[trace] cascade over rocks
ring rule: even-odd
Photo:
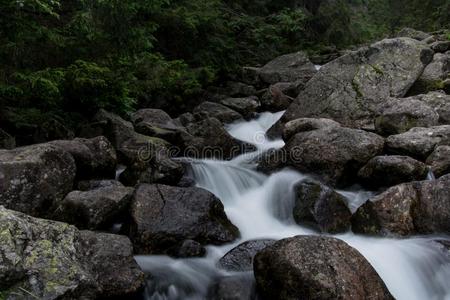
[[[60,140],[49,142],[49,144],[53,145],[71,154],[75,160],[77,171],[77,179],[102,178],[114,178],[116,169],[117,159],[116,151],[108,140],[102,136],[89,139],[78,138],[71,140]]]
[[[420,181],[402,184],[391,188],[367,202],[357,210],[352,219],[352,228],[354,232],[369,234],[395,234],[404,236],[408,235],[438,233],[450,233],[450,187],[450,175],[446,175],[437,180],[429,181]]]
[[[394,299],[390,294],[385,285],[374,269],[360,253],[342,241],[332,237],[316,236],[298,236],[281,240],[259,252],[255,257],[254,268],[258,294],[264,299],[284,300],[289,299]]]
[[[79,231],[74,227],[64,223],[34,218],[18,212],[8,210],[0,205],[0,256],[2,260],[0,271],[0,289],[5,299],[90,299],[116,297],[123,297],[138,292],[144,282],[144,275],[133,258],[132,245],[127,237],[108,234],[95,233],[87,231]]]
[[[47,216],[53,206],[63,198],[67,193],[71,191],[74,183],[76,168],[74,160],[70,154],[55,146],[48,144],[38,144],[17,148],[10,150],[0,150],[0,204],[7,208],[26,213],[35,216]]]
[[[340,127],[330,127],[311,131],[296,133],[287,143],[284,150],[287,154],[287,165],[293,167],[302,172],[308,172],[316,174],[328,183],[333,185],[344,186],[350,184],[355,177],[358,170],[368,161],[373,157],[379,155],[383,151],[384,139],[375,134],[355,129]]]
[[[307,180],[297,183],[294,187],[295,195],[296,195],[293,212],[294,219],[298,224],[307,223],[317,224],[322,232],[335,233],[344,232],[348,230],[350,225],[351,212],[347,206],[346,198],[332,189],[318,182],[311,180]]]
[[[299,81],[306,82],[317,72],[315,66],[310,61],[305,52],[298,52],[280,56],[269,62],[257,71],[260,79],[267,84],[272,84],[280,82],[292,82]]]
[[[147,254],[161,254],[173,250],[169,248],[178,248],[186,239],[197,241],[203,245],[208,244],[218,245],[231,242],[239,236],[239,231],[226,217],[222,203],[211,192],[195,187],[183,188],[158,185],[141,184],[136,188],[131,210],[132,218],[132,235],[138,253]]]
[[[128,208],[134,189],[132,188],[123,186],[119,181],[108,186],[103,186],[85,191],[72,191],[59,203],[54,213],[54,219],[76,225],[79,229],[87,229],[91,230],[108,228],[118,216]]]
[[[450,146],[440,146],[436,147],[432,154],[427,158],[426,163],[431,166],[431,169],[436,177],[440,177],[446,174],[450,173]]]
[[[401,134],[389,136],[386,140],[386,148],[388,152],[395,154],[410,156],[420,160],[425,160],[434,150],[437,145],[450,145],[450,125],[443,125],[441,126],[436,126],[428,128],[421,128],[423,127],[413,128],[407,132]]]
[[[391,156],[378,156],[373,158],[358,172],[358,176],[362,184],[370,188],[388,187],[407,182],[421,180],[425,180],[429,170],[427,165],[408,156],[399,156],[393,155]]]
[[[282,119],[284,123],[291,120],[303,117],[317,117],[330,118],[346,126],[353,127],[373,127],[373,118],[379,114],[385,103],[385,99],[392,97],[403,97],[421,74],[425,67],[432,59],[433,51],[421,42],[408,38],[396,38],[394,39],[386,39],[343,56],[323,66],[318,72],[306,85],[304,89],[289,107]]]
[[[232,249],[228,252],[220,259],[218,263],[218,267],[227,271],[234,272],[242,272],[249,271],[253,270],[253,260],[255,255],[260,251],[276,242],[275,240],[266,239],[262,240],[253,240],[242,243]]]

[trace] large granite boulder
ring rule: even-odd
[[[439,123],[444,125],[446,124],[450,124],[450,95],[445,94],[443,91],[435,91],[425,94],[421,94],[410,98],[415,99],[422,101],[434,109],[439,116]],[[419,127],[421,126],[416,126]]]
[[[259,109],[261,105],[257,98],[258,97],[247,97],[245,98],[228,98],[221,100],[221,104],[230,108],[236,111],[246,118],[249,118],[253,116]]]
[[[272,84],[280,82],[294,82],[300,80],[306,83],[316,72],[315,66],[310,62],[306,53],[302,52],[293,53],[284,55],[276,58],[268,63],[258,70],[258,75],[262,81],[268,84]]]
[[[317,236],[298,236],[291,238],[283,239],[264,249],[255,256],[254,267],[258,293],[265,299],[282,300],[293,299],[393,299],[382,280],[371,265],[359,252],[340,240],[331,237]]]
[[[350,228],[351,211],[347,206],[346,198],[332,189],[316,181],[310,180],[306,180],[298,183],[294,186],[295,198],[293,213],[294,220],[299,224],[309,223],[319,227],[322,232],[334,233],[345,232]]]
[[[386,140],[386,148],[388,152],[395,154],[410,156],[420,160],[425,160],[434,150],[438,145],[450,145],[450,125],[442,125],[428,128],[421,128],[423,127],[413,128],[405,133],[389,136]]]
[[[425,40],[431,37],[431,35],[422,31],[417,30],[412,28],[404,27],[406,28],[402,28],[396,35],[398,37],[407,37],[415,39],[421,41]]]
[[[205,190],[195,187],[183,188],[160,185],[141,184],[136,188],[131,210],[132,218],[132,234],[138,253],[151,254],[169,253],[180,246],[185,240],[193,240],[203,244],[213,244],[218,245],[230,242],[239,236],[239,231],[227,218],[222,204],[213,194]]]
[[[396,38],[394,39],[386,39],[343,56],[323,66],[313,78],[307,83],[305,88],[290,106],[283,117],[282,122],[284,122],[303,117],[317,117],[330,118],[348,127],[373,127],[373,118],[380,113],[388,97],[403,97],[421,74],[425,67],[432,59],[433,51],[421,42],[408,38]]]
[[[313,130],[329,128],[334,127],[340,127],[340,124],[330,119],[320,118],[317,119],[313,118],[300,118],[287,122],[284,126],[284,130],[283,128],[282,136],[285,141],[289,141],[291,137],[300,132],[312,131]]]
[[[358,176],[362,184],[370,188],[390,187],[402,183],[426,179],[429,170],[427,165],[408,156],[401,156],[394,155],[390,156],[378,156],[373,158],[358,172]]]
[[[232,249],[223,256],[219,261],[217,266],[222,269],[231,272],[242,272],[249,271],[253,270],[253,260],[255,255],[266,247],[276,242],[275,240],[266,239],[262,240],[255,240],[247,241],[239,245]]]
[[[126,211],[129,205],[134,189],[130,187],[123,186],[119,181],[110,185],[84,191],[71,191],[63,200],[59,202],[53,216],[53,219],[69,223],[75,225],[80,229],[87,229],[92,230],[101,229],[105,229],[111,226],[116,218]]]
[[[418,79],[413,85],[409,94],[418,94],[443,89],[444,87],[444,81],[450,73],[450,52],[445,53],[436,53],[431,63],[427,65],[420,77]]]
[[[76,179],[105,178],[114,178],[116,169],[117,159],[116,152],[111,143],[103,136],[88,139],[78,138],[71,140],[58,140],[50,142],[49,143],[71,154],[75,160],[77,171]]]
[[[373,157],[379,155],[383,151],[384,139],[375,134],[355,129],[340,127],[331,127],[322,129],[298,133],[291,138],[287,143],[284,149],[287,154],[287,164],[302,172],[307,172],[316,174],[328,183],[333,185],[344,186],[350,183],[354,180],[359,169]]]
[[[35,216],[47,216],[55,204],[63,198],[68,193],[72,190],[75,177],[76,168],[74,160],[70,154],[55,146],[48,144],[37,144],[10,150],[0,150],[0,204],[10,209],[23,212]]]
[[[120,297],[124,298],[139,291],[144,282],[144,275],[134,260],[132,247],[131,243],[127,237],[108,234],[101,234],[85,231],[79,231],[74,227],[67,224],[30,217],[24,214],[6,209],[0,206],[0,287],[2,299],[91,299]]]
[[[395,234],[404,236],[408,235],[438,233],[450,234],[450,175],[446,175],[437,180],[429,181],[420,181],[398,185],[391,188],[367,202],[357,210],[352,219],[352,230],[358,233],[373,234]]]

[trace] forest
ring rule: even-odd
[[[281,54],[304,50],[311,55],[366,43],[390,35],[404,26],[431,32],[445,27],[450,23],[450,2],[446,0],[421,1],[413,0],[257,0],[253,1],[231,0],[125,0],[2,0],[0,4],[0,106],[1,110],[0,125],[15,132],[19,124],[36,124],[41,126],[50,119],[62,121],[68,126],[73,126],[102,108],[124,115],[133,109],[141,107],[156,107],[164,109],[174,116],[198,104],[204,89],[237,75],[241,66],[258,66]]]

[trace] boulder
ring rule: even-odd
[[[294,98],[297,97],[301,90],[303,90],[305,86],[305,83],[300,80],[299,81],[291,82],[279,82],[271,85],[272,88],[276,88],[280,90],[281,92],[287,96]]]
[[[415,127],[429,127],[438,125],[439,117],[438,113],[431,107],[425,103],[419,100],[408,98],[404,99],[392,100],[375,120],[375,129],[378,134],[386,136],[405,132]]]
[[[254,151],[257,149],[252,145],[250,145],[234,138],[225,130],[219,120],[212,118],[208,118],[201,121],[189,124],[186,128],[187,130],[194,138],[189,141],[189,147],[184,152],[184,157],[201,158],[213,158],[225,160],[231,159],[243,153]]]
[[[63,198],[66,194],[72,190],[76,169],[75,163],[73,157],[68,153],[59,148],[49,144],[37,144],[9,150],[0,150],[0,204],[10,209],[23,212],[35,216],[46,216],[55,204]]]
[[[254,67],[243,67],[241,71],[241,80],[246,84],[252,85],[254,86],[258,86],[261,84],[259,76],[259,72],[260,68]]]
[[[268,63],[258,70],[258,75],[262,81],[268,84],[272,84],[280,82],[294,82],[300,80],[303,82],[307,82],[316,72],[314,65],[310,61],[305,52],[297,52],[295,53],[287,54],[276,58]]]
[[[404,236],[409,235],[437,233],[450,233],[450,187],[450,175],[446,175],[437,180],[427,181],[420,181],[402,184],[392,187],[385,192],[375,197],[359,208],[352,218],[352,228],[354,232],[368,234],[395,234]]]
[[[179,247],[170,248],[168,254],[171,256],[178,258],[182,258],[201,257],[205,255],[206,253],[206,249],[198,242],[191,240],[184,240]]]
[[[80,229],[87,229],[92,230],[105,229],[111,226],[119,215],[126,211],[129,205],[134,189],[123,185],[118,182],[116,184],[108,186],[100,187],[86,191],[71,191],[63,200],[59,202],[53,216],[53,219],[75,225]]]
[[[326,182],[333,185],[344,186],[353,182],[359,169],[372,158],[378,155],[383,151],[384,139],[375,134],[360,130],[341,127],[333,127],[298,133],[289,140],[284,149],[287,154],[287,165],[291,166],[302,172],[314,173],[318,175]]]
[[[113,145],[116,150],[120,149],[121,144],[127,140],[133,135],[134,131],[133,124],[130,122],[123,119],[119,116],[102,109],[101,108],[93,118],[94,123],[89,125],[90,126],[81,131],[80,136],[90,138],[100,135],[104,135]]]
[[[0,128],[0,149],[12,149],[16,147],[15,137],[14,139],[14,137],[10,135],[5,131]]]
[[[346,126],[361,128],[368,126],[373,128],[373,120],[381,111],[387,99],[391,97],[403,97],[421,74],[427,64],[431,61],[433,51],[424,44],[409,38],[398,38],[394,39],[386,39],[343,56],[323,66],[313,78],[306,84],[305,88],[288,108],[281,121],[285,123],[291,120],[303,117],[315,118],[319,117],[332,119]]]
[[[345,232],[350,228],[351,211],[347,206],[347,202],[346,198],[332,189],[316,181],[308,180],[297,183],[294,187],[295,195],[295,199],[293,211],[294,220],[299,224],[309,223],[318,226],[322,232],[334,233]]]
[[[263,110],[270,111],[281,111],[287,109],[292,102],[293,98],[285,94],[279,86],[279,84],[275,84],[270,86],[261,98],[261,103]]]
[[[151,109],[147,108],[145,109],[141,109],[137,111],[131,115],[131,122],[135,125],[140,124],[138,123],[144,122],[160,128],[167,129],[173,129],[177,127],[171,117],[167,113],[160,109]]]
[[[410,28],[404,27],[406,28],[401,29],[396,35],[398,37],[407,37],[412,38],[417,40],[422,41],[426,39],[431,37],[431,35],[422,31],[417,30]]]
[[[450,146],[440,146],[436,147],[432,154],[427,158],[426,163],[431,166],[431,169],[436,177],[440,177],[446,174],[450,173]]]
[[[317,119],[313,118],[300,118],[287,122],[284,126],[282,136],[285,141],[289,141],[291,137],[300,132],[312,131],[313,130],[329,128],[336,127],[340,127],[340,124],[330,119],[320,118]]]
[[[433,58],[432,63],[428,64],[421,75],[418,79],[414,84],[409,92],[410,95],[414,95],[428,92],[443,89],[444,87],[444,81],[450,73],[450,53],[436,53]]]
[[[433,108],[439,116],[439,123],[444,125],[446,124],[450,124],[450,95],[445,94],[443,91],[434,91],[426,94],[422,94],[415,96],[411,97],[411,99],[416,99],[421,101],[425,103],[429,106]],[[419,127],[421,126],[416,126]]]
[[[437,53],[443,53],[449,50],[450,50],[450,41],[434,41],[430,46],[433,51]]]
[[[120,297],[124,298],[139,291],[144,282],[144,275],[134,260],[132,246],[127,237],[108,234],[100,234],[84,231],[79,231],[74,227],[67,224],[30,217],[24,214],[6,209],[0,206],[0,255],[1,259],[0,274],[0,288],[3,299],[90,299]]]
[[[181,243],[187,239],[196,241],[203,245],[208,244],[218,245],[230,242],[239,237],[239,231],[227,218],[222,204],[212,193],[196,187],[184,188],[157,185],[141,184],[136,188],[131,210],[132,218],[132,234],[138,253],[149,254],[156,254],[167,253],[172,248],[179,247]]]
[[[254,300],[258,299],[256,293],[255,281],[251,272],[246,273],[222,277],[216,280],[209,289],[207,299],[212,300]]]
[[[276,242],[275,240],[266,239],[264,240],[255,240],[247,241],[237,246],[226,253],[219,261],[217,265],[219,268],[231,272],[244,272],[253,270],[253,260],[255,255],[266,247]]]
[[[229,96],[232,97],[248,97],[256,94],[256,89],[254,86],[240,82],[236,82],[230,81],[228,82],[227,82],[225,87],[224,90],[224,94]]]
[[[245,98],[228,98],[221,100],[221,104],[230,108],[236,111],[246,118],[250,118],[251,117],[257,112],[261,105],[257,98],[255,97],[247,97]]]
[[[50,144],[62,149],[62,150],[71,154],[75,160],[77,170],[76,177],[79,181],[80,179],[101,178],[114,178],[116,169],[117,159],[116,152],[111,143],[103,136],[88,139],[78,138],[71,140],[60,140],[49,142]]]
[[[218,103],[208,102],[203,102],[194,109],[194,115],[199,119],[215,118],[219,120],[223,123],[231,123],[235,121],[243,119],[243,116],[237,112],[223,105]]]
[[[359,252],[342,241],[332,237],[318,236],[298,236],[291,238],[283,239],[264,249],[255,256],[254,269],[258,293],[265,299],[281,300],[294,299],[393,299],[382,280],[371,265]]]
[[[80,191],[86,191],[107,187],[123,187],[123,184],[116,180],[86,180],[82,181],[77,182],[77,189]]]
[[[437,145],[450,145],[450,125],[442,125],[428,128],[417,127],[419,128],[413,128],[407,132],[401,134],[389,136],[386,140],[386,149],[389,153],[409,156],[421,160],[425,160],[434,150]]]
[[[378,156],[373,158],[358,172],[358,176],[361,182],[365,186],[372,188],[388,187],[407,182],[421,180],[425,180],[429,171],[427,165],[408,156],[401,156],[394,155],[390,156]]]

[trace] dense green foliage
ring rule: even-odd
[[[199,99],[203,87],[236,72],[239,66],[261,64],[280,54],[304,49],[313,53],[330,46],[341,48],[390,34],[404,25],[430,31],[449,26],[450,1],[446,0],[417,1],[409,0],[207,0],[0,0],[0,106],[5,107],[23,108],[36,113],[52,113],[66,117],[68,112],[74,115],[90,116],[100,107],[124,114],[136,106],[163,107],[175,115]]]

